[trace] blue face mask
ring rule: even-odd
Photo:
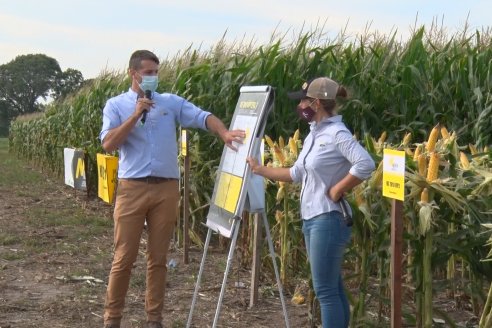
[[[157,88],[158,84],[158,76],[156,75],[143,75],[142,78],[142,82],[140,83],[139,84],[140,89],[145,92],[147,90],[151,90],[149,91],[155,92]]]

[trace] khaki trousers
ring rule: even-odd
[[[167,259],[167,253],[177,218],[179,195],[178,180],[171,180],[154,183],[139,181],[119,179],[114,214],[114,256],[110,273],[106,296],[104,316],[104,324],[113,323],[119,324],[121,320],[133,265],[137,257],[141,236],[145,221],[147,222],[148,238],[146,254],[147,262],[145,308],[148,321],[161,321],[167,269],[166,265]]]

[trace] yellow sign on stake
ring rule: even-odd
[[[106,155],[97,153],[98,179],[98,195],[101,199],[107,203],[112,204],[114,196],[116,183],[117,183],[117,178],[118,158],[114,156]]]
[[[187,130],[183,129],[181,131],[181,155],[183,156],[187,156]]]
[[[389,149],[384,149],[383,164],[383,196],[403,201],[404,199],[404,187],[405,165],[405,152]]]

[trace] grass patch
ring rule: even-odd
[[[22,241],[20,239],[18,236],[16,236],[10,235],[5,233],[0,233],[0,244],[1,246],[5,246],[17,244]]]
[[[173,321],[171,325],[171,328],[181,328],[185,327],[185,323],[181,321],[176,319],[176,320]]]
[[[22,252],[15,252],[11,251],[7,253],[1,255],[1,258],[8,261],[14,261],[23,259],[27,256]]]
[[[24,244],[31,252],[34,251],[35,253],[39,253],[43,250],[48,246],[50,249],[54,249],[54,245],[47,245],[49,241],[45,238],[30,238],[24,242]]]
[[[99,234],[105,231],[112,226],[113,222],[104,217],[92,215],[85,213],[84,210],[74,205],[74,207],[68,208],[57,208],[35,207],[28,209],[27,215],[29,224],[35,227],[62,227],[66,226],[75,227],[84,227],[84,230],[80,231],[81,236],[91,236],[95,234]]]
[[[141,268],[137,268],[133,270],[132,271],[130,283],[130,287],[138,289],[141,290],[145,290],[146,286],[146,270]]]
[[[10,154],[8,150],[8,138],[0,138],[0,170],[2,173],[0,176],[0,187],[4,187],[9,188],[20,185],[31,185],[36,184],[40,182],[44,179],[43,175],[35,171],[30,169],[26,169],[26,164],[22,161],[17,159]]]

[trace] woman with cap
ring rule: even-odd
[[[347,98],[347,93],[344,87],[327,77],[320,77],[304,83],[300,91],[289,93],[289,98],[300,101],[296,108],[300,118],[310,123],[310,132],[304,141],[302,150],[293,166],[289,168],[275,168],[260,165],[256,159],[252,158],[247,159],[253,173],[277,181],[302,183],[300,198],[303,225],[302,230],[304,235],[311,271],[314,290],[320,303],[322,323],[324,328],[348,327],[350,315],[349,305],[344,290],[341,270],[345,248],[350,239],[351,229],[343,213],[348,208],[347,216],[351,216],[350,207],[341,196],[369,177],[375,168],[374,162],[368,153],[354,138],[342,121],[342,116],[337,114],[336,101],[338,97]]]

